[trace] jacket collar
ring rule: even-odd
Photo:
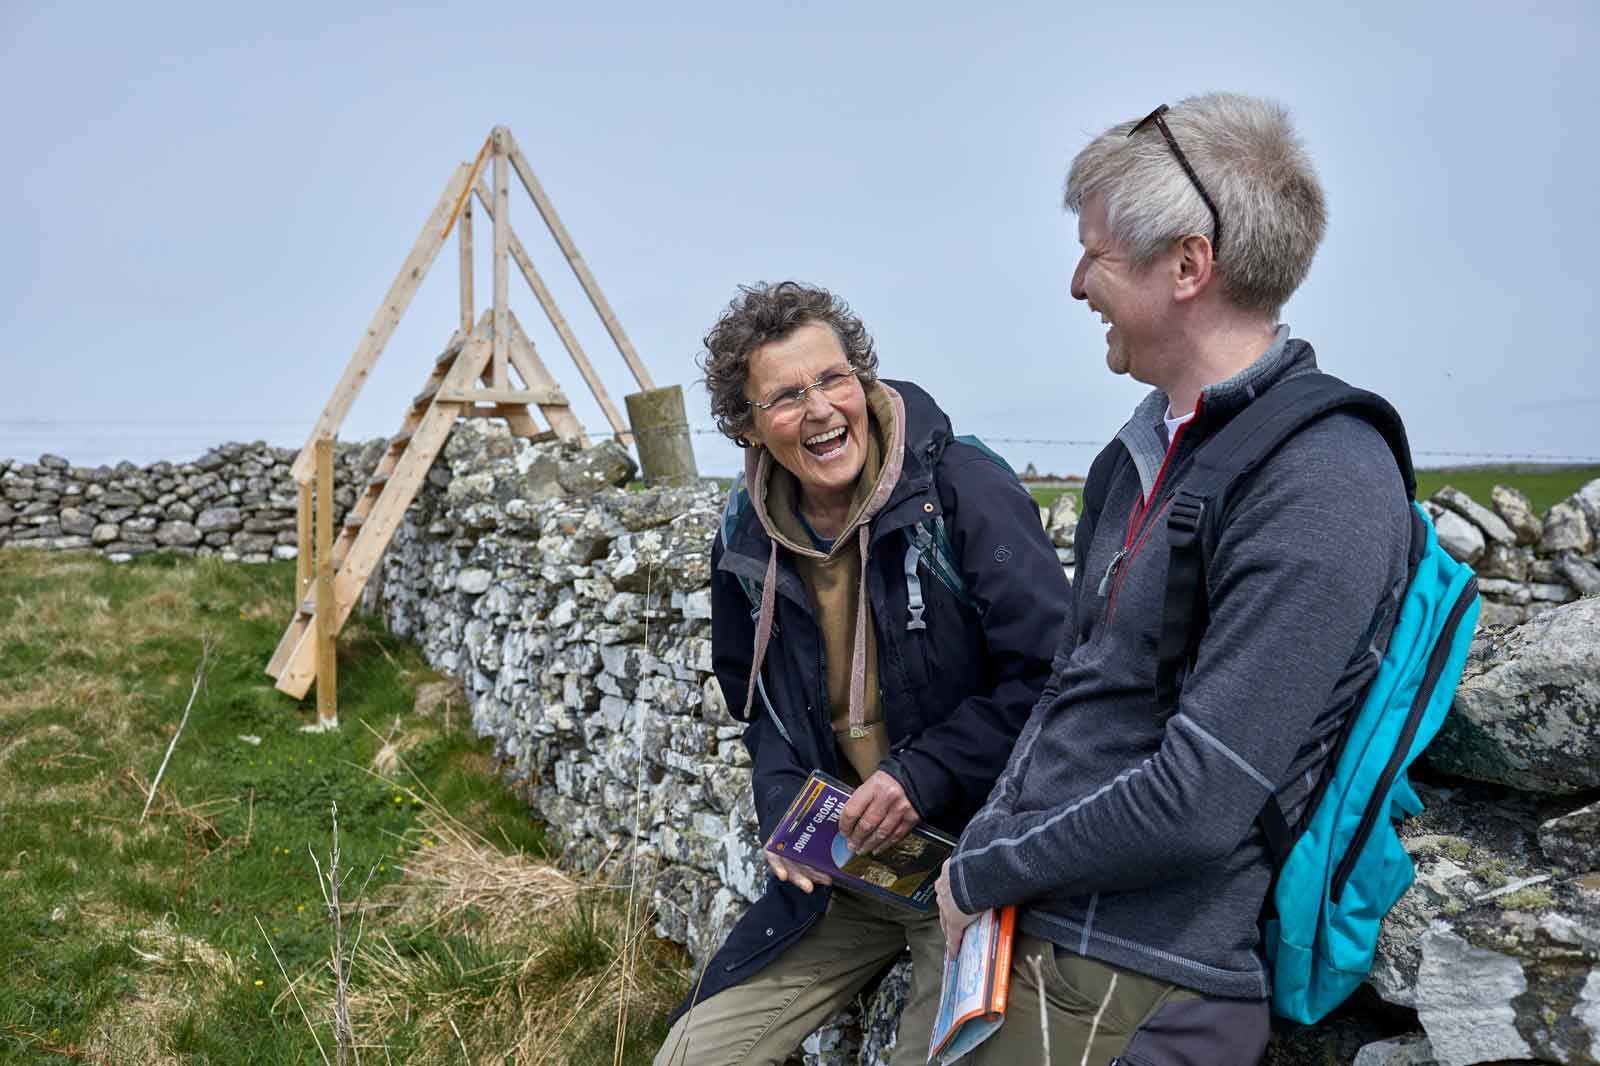
[[[1206,386],[1202,391],[1196,416],[1184,430],[1184,441],[1196,441],[1212,434],[1263,392],[1279,381],[1318,369],[1315,354],[1310,343],[1290,337],[1288,325],[1279,325],[1273,342],[1257,359],[1233,376]],[[1163,421],[1170,402],[1164,391],[1155,388],[1138,404],[1132,416],[1116,436],[1129,451],[1139,475],[1142,494],[1149,496],[1168,453]]]

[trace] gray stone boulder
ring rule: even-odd
[[[558,470],[558,482],[565,491],[574,495],[588,495],[609,487],[624,487],[637,474],[637,465],[624,447],[613,439],[595,445],[562,462]]]
[[[1570,550],[1586,556],[1596,547],[1593,531],[1588,519],[1583,502],[1575,495],[1554,505],[1544,518],[1541,539],[1538,548],[1540,554],[1551,555]]]
[[[1372,1043],[1359,1049],[1353,1061],[1353,1066],[1440,1066],[1433,1054],[1430,1041],[1424,1036],[1412,1035]]]
[[[224,506],[202,510],[195,519],[194,526],[203,535],[213,533],[231,533],[239,530],[243,527],[244,515],[238,507]]]
[[[1485,894],[1552,873],[1535,837],[1541,816],[1534,798],[1487,785],[1467,784],[1449,789],[1417,783],[1415,787],[1425,811],[1400,825],[1401,842],[1416,867],[1416,878],[1384,920],[1368,982],[1383,1000],[1404,1007],[1415,1007],[1421,936],[1437,917],[1464,912]]]
[[[1571,881],[1551,881],[1484,897],[1474,907],[1437,919],[1421,937],[1415,1009],[1441,1066],[1526,1060],[1593,1066],[1600,1062],[1600,892]]]
[[[189,547],[199,544],[203,536],[193,524],[183,521],[170,521],[160,524],[155,531],[155,539],[157,543],[167,547],[180,546]]]
[[[1464,492],[1447,485],[1436,492],[1432,498],[1446,508],[1468,519],[1493,541],[1509,546],[1517,543],[1517,535],[1509,525],[1491,510],[1480,505]]]
[[[1475,564],[1483,556],[1486,549],[1485,535],[1479,527],[1456,512],[1440,507],[1433,509],[1435,528],[1440,546],[1453,558],[1469,565]]]
[[[64,533],[76,536],[92,536],[96,524],[94,516],[74,507],[62,508],[60,515],[60,524]]]
[[[1541,849],[1548,860],[1570,873],[1581,874],[1600,869],[1600,800],[1548,820],[1539,825],[1537,838]]]
[[[1044,521],[1045,530],[1051,541],[1053,546],[1059,549],[1072,549],[1078,518],[1076,497],[1069,493],[1064,493],[1051,504]]]
[[[1561,554],[1556,561],[1558,569],[1568,584],[1582,596],[1591,596],[1600,595],[1600,567],[1569,550]]]
[[[1590,528],[1600,537],[1600,477],[1587,483],[1574,495],[1584,510]]]
[[[1433,766],[1444,772],[1531,791],[1567,794],[1600,787],[1600,636],[1600,599],[1584,599],[1542,612],[1519,627],[1489,633],[1473,645],[1452,710],[1426,756]]]

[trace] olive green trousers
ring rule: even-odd
[[[841,890],[833,891],[827,912],[777,959],[748,980],[697,1004],[676,1022],[655,1059],[655,1066],[781,1066],[802,1041],[845,1005],[888,964],[909,947],[913,961],[911,987],[890,1059],[891,1066],[924,1066],[939,995],[945,944],[936,912],[922,914]]]

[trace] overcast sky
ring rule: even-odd
[[[1282,316],[1333,372],[1390,396],[1407,420],[1421,466],[1461,461],[1443,451],[1600,456],[1593,282],[1600,5],[1582,3],[1114,4],[1019,3],[607,4],[0,4],[1,198],[9,217],[0,262],[0,457],[61,453],[76,463],[191,458],[224,438],[301,445],[457,162],[471,158],[494,123],[510,126],[657,383],[685,383],[692,422],[711,428],[694,365],[700,339],[741,282],[798,278],[831,287],[851,301],[877,339],[884,373],[924,384],[962,430],[989,437],[1016,465],[1083,473],[1094,447],[1019,440],[1104,441],[1144,390],[1104,370],[1102,326],[1067,290],[1077,253],[1075,220],[1059,208],[1061,179],[1072,154],[1102,128],[1195,92],[1222,89],[1272,96],[1290,107],[1328,189],[1331,227],[1309,278]],[[454,243],[434,267],[343,428],[345,440],[391,434],[457,321]],[[514,178],[511,218],[617,401],[636,386]],[[605,424],[559,342],[515,272],[511,303],[587,426]],[[703,471],[730,472],[735,449],[706,434],[694,438]],[[479,303],[491,292],[486,258],[479,267]]]

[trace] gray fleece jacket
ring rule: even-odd
[[[950,869],[954,899],[965,912],[1018,903],[1020,928],[1073,951],[1216,997],[1266,998],[1269,988],[1257,924],[1272,870],[1255,815],[1275,791],[1292,823],[1306,802],[1341,724],[1376,671],[1403,591],[1410,530],[1409,503],[1393,456],[1379,433],[1356,415],[1335,413],[1304,429],[1277,451],[1235,496],[1206,580],[1211,617],[1175,716],[1158,726],[1153,695],[1157,643],[1168,561],[1164,513],[1198,446],[1272,384],[1316,367],[1313,350],[1280,328],[1276,343],[1243,373],[1204,389],[1196,417],[1165,447],[1165,394],[1152,392],[1118,435],[1130,458],[1117,464],[1103,510],[1089,535],[1079,525],[1073,627],[1055,659],[1052,676],[987,804],[966,828]]]

